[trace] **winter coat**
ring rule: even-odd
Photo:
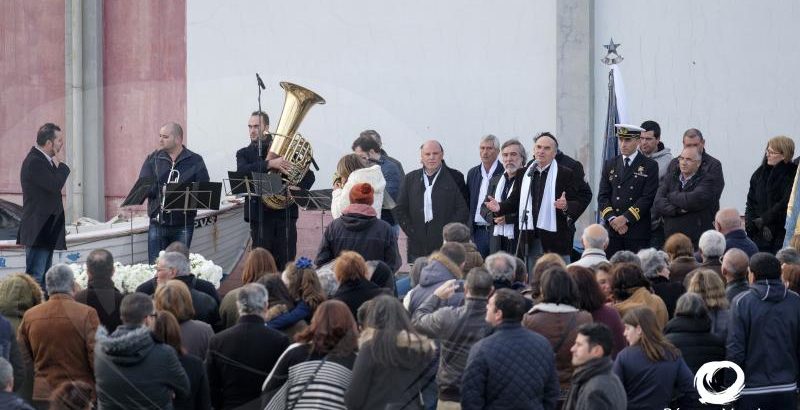
[[[193,320],[189,319],[180,323],[180,328],[182,344],[188,353],[202,358],[206,357],[210,340],[214,333],[212,327],[207,323],[197,320]]]
[[[646,306],[653,310],[656,315],[657,323],[662,330],[668,321],[668,312],[665,304],[659,296],[651,293],[647,288],[640,287],[635,289],[629,298],[615,304],[614,306],[622,319],[628,311],[639,306]]]
[[[553,350],[549,342],[543,336],[522,327],[519,322],[506,321],[494,328],[493,333],[479,341],[471,348],[462,380],[461,390],[462,394],[461,405],[463,410],[478,409],[508,409],[555,410],[560,394]]]
[[[709,314],[711,322],[711,333],[719,337],[724,340],[728,339],[727,338],[728,330],[730,322],[731,313],[729,308],[722,309],[710,309]]]
[[[670,281],[670,279],[662,276],[657,276],[654,278],[650,278],[650,280],[654,293],[660,297],[663,301],[667,310],[669,319],[673,317],[677,301],[680,296],[687,291],[682,283]]]
[[[765,158],[761,165],[752,175],[745,208],[745,227],[747,234],[757,245],[759,250],[774,253],[782,247],[785,235],[785,223],[788,203],[798,166],[790,162],[781,162],[774,166],[767,165]],[[764,238],[764,229],[769,229],[772,238]],[[760,218],[763,224],[763,228],[759,228],[755,222]]]
[[[460,402],[461,396],[461,380],[471,347],[491,330],[485,320],[487,299],[483,298],[466,298],[465,304],[458,307],[446,306],[445,301],[432,294],[422,303],[414,313],[412,322],[418,331],[438,341],[440,345],[440,360],[436,377],[440,400]]]
[[[725,183],[721,162],[717,159],[710,155],[705,149],[701,156],[701,164],[697,173],[703,173],[705,181],[704,186],[707,186],[711,191],[707,194],[712,198],[717,198],[717,200],[712,202],[711,213],[714,216],[719,209],[719,199],[724,189]],[[679,173],[679,163],[678,158],[673,158],[670,162],[665,177],[665,179],[672,175]]]
[[[576,368],[571,380],[571,388],[566,402],[561,409],[565,410],[625,409],[627,405],[626,393],[620,380],[612,371],[613,362],[607,357],[591,359],[582,365]]]
[[[627,342],[624,336],[624,325],[617,310],[609,305],[605,304],[597,310],[590,312],[594,322],[605,324],[611,331],[613,338],[614,345],[611,354],[612,361],[620,351],[627,346]]]
[[[786,288],[780,279],[766,280],[762,279],[751,285],[750,289],[736,297],[732,306],[726,349],[727,360],[734,362],[742,368],[746,377],[744,393],[757,389],[761,393],[769,393],[795,391],[797,376],[800,366],[798,360],[800,350],[800,296]]]
[[[711,333],[711,324],[710,319],[681,316],[677,316],[670,320],[664,330],[665,337],[676,347],[681,351],[681,355],[693,374],[697,372],[702,365],[708,362],[725,360],[725,339]]]
[[[726,296],[731,305],[733,305],[734,298],[740,294],[749,290],[749,284],[746,279],[741,279],[741,280],[729,282],[726,286]]]
[[[158,218],[161,204],[162,188],[167,182],[172,167],[180,173],[179,182],[209,182],[210,178],[202,156],[184,147],[174,162],[170,156],[165,150],[156,150],[146,158],[140,170],[139,178],[148,177],[157,180],[147,194],[148,202],[148,216],[152,219]],[[183,226],[186,221],[194,221],[197,211],[172,211],[163,213],[162,224],[170,226]]]
[[[22,192],[23,209],[17,236],[17,244],[23,245],[27,247],[41,247],[49,249],[66,249],[65,215],[61,192],[70,173],[70,168],[63,162],[56,167],[44,153],[37,147],[32,147],[21,165],[20,180]]]
[[[21,391],[26,377],[26,364],[23,358],[17,341],[16,334],[10,322],[0,315],[0,356],[10,363],[13,369],[14,385],[14,391]]]
[[[655,216],[663,218],[665,239],[675,233],[682,233],[688,236],[696,248],[700,236],[704,231],[714,229],[713,222],[718,209],[721,191],[711,184],[717,183],[714,178],[706,174],[701,166],[683,187],[680,181],[681,171],[676,168],[672,173],[667,173],[661,181],[653,205]]]
[[[692,256],[679,256],[671,261],[669,266],[670,274],[670,281],[678,283],[683,283],[686,276],[692,271],[700,266],[696,259]]]
[[[175,410],[211,410],[211,404],[209,386],[204,364],[203,360],[196,356],[191,354],[183,354],[179,356],[179,361],[187,375],[190,388],[190,394],[183,399],[179,398],[174,399],[173,403]]]
[[[347,181],[341,189],[333,189],[332,193],[331,208],[331,213],[334,219],[340,217],[344,214],[344,210],[350,205],[349,195],[354,185],[361,183],[368,183],[374,189],[372,207],[375,211],[376,215],[380,215],[382,210],[383,205],[384,191],[387,183],[385,179],[380,165],[375,164],[369,167],[356,170],[351,173],[347,179]]]
[[[75,300],[80,303],[87,305],[95,309],[98,315],[100,322],[109,332],[113,332],[118,326],[122,324],[119,309],[124,295],[116,289],[111,278],[100,278],[94,277],[89,281],[87,289],[80,290],[75,296]]]
[[[748,258],[758,252],[758,246],[746,234],[745,230],[739,229],[732,231],[725,235],[726,241],[726,251],[732,248],[742,249],[748,256]]]
[[[315,261],[316,266],[322,266],[338,257],[342,251],[350,250],[358,253],[368,261],[373,260],[384,261],[394,273],[402,264],[396,237],[392,228],[388,223],[377,218],[377,214],[371,207],[361,204],[352,204],[345,208],[341,216],[333,221],[325,229]]]
[[[670,163],[673,159],[670,148],[663,147],[663,144],[658,144],[661,149],[653,153],[649,158],[657,162],[658,168],[659,180],[663,179],[667,172]]]
[[[469,209],[468,227],[472,227],[476,213],[485,201],[486,197],[479,197],[480,193],[480,188],[483,181],[483,175],[482,170],[484,166],[482,163],[469,169],[466,176],[466,185],[469,195],[469,199],[468,203]],[[496,159],[493,166],[495,167],[494,171],[489,177],[490,181],[496,177],[502,175],[504,171],[504,167],[500,161]],[[487,191],[492,183],[488,183],[486,195],[494,195],[493,191]],[[491,221],[485,220],[487,224],[492,225]]]
[[[345,394],[345,402],[349,410],[370,409],[421,409],[419,401],[420,392],[428,381],[433,379],[431,363],[435,356],[435,346],[432,341],[423,336],[402,331],[397,334],[396,343],[401,352],[396,366],[378,363],[375,359],[373,351],[375,331],[370,328],[363,332],[359,341],[359,352],[352,370],[352,380]]]
[[[388,294],[389,291],[363,278],[356,280],[345,281],[339,285],[332,299],[343,301],[349,307],[354,318],[357,318],[357,311],[362,304],[382,294]]]
[[[651,361],[640,346],[634,345],[626,348],[621,351],[614,362],[613,369],[625,388],[627,396],[627,410],[646,410],[670,408],[670,404],[675,396],[680,396],[679,402],[680,408],[686,408],[688,404],[692,404],[696,398],[696,391],[693,384],[693,374],[681,356],[655,362]]]
[[[421,270],[419,283],[411,292],[409,311],[413,314],[418,307],[440,286],[445,282],[452,279],[461,279],[463,276],[460,268],[442,254],[438,252],[430,256],[428,265]],[[455,293],[447,301],[447,306],[458,306],[462,304],[464,297],[464,293]]]
[[[266,327],[262,317],[257,315],[245,315],[240,317],[237,324],[213,336],[210,341],[209,351],[205,361],[211,396],[211,403],[215,409],[261,409],[260,402],[261,389],[264,381],[284,350],[290,345],[289,339],[279,331]]]
[[[560,387],[562,391],[568,390],[573,371],[571,348],[574,344],[577,337],[577,330],[579,326],[593,322],[591,314],[569,305],[549,303],[540,303],[535,305],[524,317],[522,321],[523,326],[542,335],[548,340],[555,355],[556,368],[559,376]]]
[[[75,302],[72,296],[61,293],[51,294],[49,300],[26,311],[20,324],[17,337],[23,356],[29,358],[34,368],[33,400],[47,400],[53,390],[65,381],[78,380],[93,384],[94,376],[92,356],[95,342],[95,333],[99,325],[99,320],[94,308]]]
[[[22,399],[16,395],[10,392],[0,391],[0,409],[9,410],[34,410],[34,408],[32,407]]]
[[[103,328],[98,329],[94,361],[97,381],[96,390],[99,409],[172,409],[173,392],[178,399],[186,398],[190,393],[189,381],[175,351],[171,346],[155,342],[149,329],[144,326],[136,326],[122,325],[111,335]]]
[[[12,325],[14,332],[16,333],[25,312],[32,307],[37,305],[43,302],[43,293],[41,288],[37,282],[29,275],[25,273],[13,273],[0,280],[0,312]]]

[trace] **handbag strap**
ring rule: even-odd
[[[309,386],[314,380],[319,371],[324,364],[328,356],[323,357],[318,366],[317,366],[312,374],[309,378],[304,384],[301,390],[296,397],[296,399],[287,404],[287,410],[292,410],[297,403],[298,403]]]
[[[573,329],[577,319],[578,312],[574,312],[571,317],[570,321],[560,339],[558,343],[554,346],[553,351],[557,355],[560,349]]]

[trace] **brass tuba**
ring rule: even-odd
[[[314,92],[298,85],[287,82],[280,82],[281,87],[286,91],[283,109],[270,147],[270,152],[288,161],[292,164],[288,173],[281,176],[287,186],[297,186],[308,170],[313,156],[312,148],[309,142],[300,134],[296,132],[301,122],[306,114],[314,104],[325,104],[325,100]],[[262,200],[269,208],[279,210],[290,206],[294,201],[287,195],[262,195]]]

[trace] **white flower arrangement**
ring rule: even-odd
[[[115,265],[115,272],[112,279],[116,288],[124,294],[133,293],[138,286],[154,277],[156,273],[156,269],[155,265],[144,264],[124,265],[117,262]],[[223,273],[222,268],[198,254],[191,253],[190,258],[191,272],[201,279],[207,280],[213,284],[215,288],[219,288]],[[76,282],[84,289],[88,286],[88,278],[85,264],[69,264],[70,268],[73,270]]]

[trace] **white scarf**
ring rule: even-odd
[[[523,218],[527,215],[532,215],[532,203],[530,190],[531,176],[529,171],[538,165],[533,161],[526,171],[522,182],[519,207],[519,230],[533,230],[537,228],[553,232],[557,231],[555,200],[556,191],[555,187],[558,168],[555,158],[550,164],[541,202],[536,223],[533,225],[529,219],[527,224],[523,224]]]
[[[438,177],[442,170],[443,166],[440,166],[439,170],[436,173],[432,181],[429,184],[427,173],[426,175],[425,171],[423,167],[422,174],[422,178],[425,185],[424,200],[424,219],[425,223],[429,222],[433,219],[432,196],[433,185],[435,184]]]
[[[482,175],[481,186],[480,184],[478,199],[479,197],[479,201],[486,197],[490,181],[498,165],[498,161],[495,161],[490,168],[488,172],[485,171],[485,167],[481,164],[479,165],[479,169]],[[488,222],[481,216],[480,211],[481,209],[480,204],[475,208],[477,209],[473,218],[475,223],[482,224],[487,224]]]
[[[509,239],[514,239],[514,225],[509,223],[498,225],[494,225],[493,236],[503,236]],[[502,193],[504,189],[506,181],[505,174],[501,175],[494,194],[494,198],[499,201],[502,197]],[[513,183],[508,193],[510,195],[513,190]]]

